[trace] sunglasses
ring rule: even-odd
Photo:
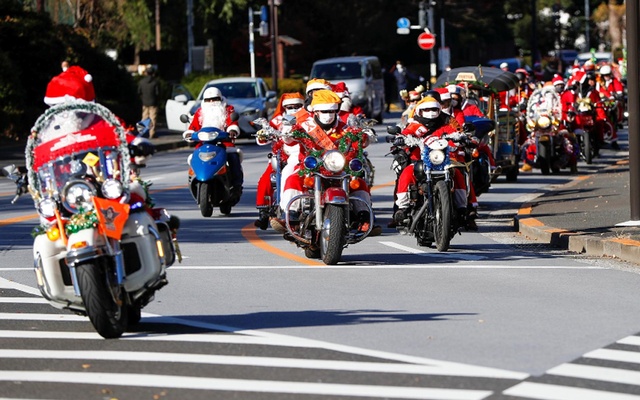
[[[215,97],[211,98],[207,98],[202,101],[206,102],[212,102],[221,101],[221,98],[219,97]]]
[[[282,106],[286,109],[289,110],[296,110],[301,108],[303,106],[300,104],[295,104],[294,105],[290,105]]]
[[[431,112],[436,112],[440,110],[439,108],[423,108],[422,111]]]
[[[325,114],[335,114],[339,111],[335,110],[318,110],[317,112]]]

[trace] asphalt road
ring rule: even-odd
[[[203,218],[186,188],[186,149],[156,155],[142,175],[153,182],[154,200],[182,218],[180,241],[185,260],[169,269],[169,283],[146,309],[140,326],[120,340],[101,340],[85,318],[52,308],[38,296],[31,266],[31,229],[36,222],[31,200],[25,197],[11,206],[11,181],[0,182],[0,393],[7,398],[51,399],[230,398],[257,399],[372,398],[469,399],[549,398],[640,399],[640,333],[638,292],[640,273],[623,263],[579,256],[529,241],[513,232],[512,219],[519,206],[545,187],[569,182],[571,175],[522,175],[517,183],[497,182],[481,199],[480,231],[455,236],[447,253],[417,246],[415,240],[385,227],[383,235],[346,248],[341,264],[329,267],[305,258],[302,252],[271,230],[258,232],[253,228],[255,184],[266,163],[266,149],[245,145],[245,191],[240,205],[227,218],[215,212],[213,218]],[[373,191],[374,208],[383,227],[391,215],[392,175],[386,143],[376,143],[369,150],[376,169],[376,186]]]

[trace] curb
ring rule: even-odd
[[[623,238],[603,238],[597,235],[581,233],[545,225],[539,220],[530,216],[534,203],[530,201],[523,204],[514,218],[514,227],[517,232],[528,238],[547,243],[557,248],[596,257],[619,259],[635,264],[640,264],[640,241]],[[566,187],[576,184],[579,180],[587,179],[589,175],[578,177],[562,186]]]

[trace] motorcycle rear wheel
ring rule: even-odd
[[[198,201],[202,217],[211,217],[213,210],[213,206],[211,200],[210,191],[210,187],[207,182],[203,182],[199,184],[198,197]]]
[[[324,222],[321,229],[320,240],[321,257],[323,262],[328,265],[336,265],[340,260],[343,249],[345,232],[345,227],[343,222],[345,218],[345,212],[344,208],[333,204],[325,204]]]
[[[76,267],[76,271],[82,299],[88,316],[92,324],[98,333],[103,337],[108,339],[120,337],[126,330],[128,318],[127,315],[128,308],[124,303],[124,292],[117,293],[118,300],[121,304],[119,305],[115,302],[109,287],[109,281],[106,270],[103,265],[96,263],[86,263]]]
[[[443,181],[438,181],[435,186],[434,191],[434,206],[435,214],[434,234],[436,247],[438,251],[443,252],[447,251],[450,245],[452,226],[452,207],[451,198],[447,184]]]

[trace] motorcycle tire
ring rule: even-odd
[[[345,229],[344,223],[345,217],[345,208],[331,204],[327,204],[325,207],[324,220],[320,236],[320,243],[321,257],[323,262],[328,265],[336,265],[340,260],[344,245]]]
[[[116,304],[109,288],[109,280],[106,274],[106,270],[102,265],[95,263],[87,263],[76,266],[76,271],[82,299],[87,314],[92,324],[98,333],[103,337],[107,339],[118,338],[126,331],[128,318],[127,314],[128,308],[124,303],[124,292],[118,295],[121,305]]]
[[[443,252],[447,251],[450,244],[452,228],[452,219],[453,211],[452,202],[449,189],[447,185],[444,181],[438,181],[435,186],[433,199],[434,199],[435,220],[434,227],[434,235],[436,247],[438,251]]]
[[[200,209],[202,217],[211,217],[213,213],[213,205],[212,205],[210,193],[211,189],[207,182],[203,182],[199,184],[198,193],[198,202]]]
[[[551,151],[550,146],[546,145],[539,145],[539,153],[537,159],[537,163],[543,175],[549,175],[550,173],[551,155]]]
[[[232,209],[232,205],[228,203],[222,203],[220,206],[220,212],[225,215],[229,215],[231,213]]]
[[[583,154],[585,158],[585,162],[588,164],[592,164],[593,160],[593,153],[592,142],[590,132],[586,131],[585,131],[583,135]]]
[[[128,305],[127,308],[128,308],[127,313],[127,327],[130,328],[136,325],[140,322],[141,318],[141,310],[140,306],[136,305]]]

